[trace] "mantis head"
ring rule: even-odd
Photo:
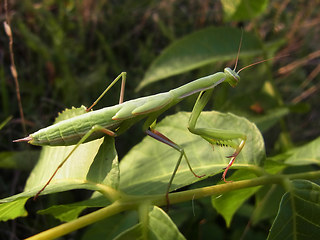
[[[224,73],[226,74],[226,79],[224,80],[230,84],[230,86],[235,87],[238,83],[240,81],[240,77],[237,72],[236,72],[228,67],[224,69]]]

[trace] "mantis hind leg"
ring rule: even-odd
[[[235,152],[230,156],[227,157],[231,159],[230,160],[222,175],[222,179],[226,182],[226,176],[227,172],[232,165],[244,146],[247,138],[245,134],[228,130],[215,129],[201,128],[196,128],[196,124],[200,114],[210,98],[212,93],[212,89],[210,90],[201,92],[195,104],[189,120],[189,124],[188,128],[191,133],[195,134],[200,136],[210,143],[212,144],[228,146],[234,148]],[[240,138],[240,144],[234,141]]]
[[[119,100],[119,104],[123,103],[124,94],[126,78],[126,72],[123,72],[117,76],[108,86],[104,91],[90,107],[86,110],[87,112],[91,110],[100,100],[109,90],[115,83],[117,83],[120,78],[122,79],[121,82],[121,87]]]
[[[165,136],[161,133],[151,128],[148,130],[146,130],[147,135],[148,135],[157,140],[161,142],[166,144],[176,150],[179,151],[180,155],[178,160],[176,164],[173,172],[170,178],[169,182],[167,186],[166,195],[167,209],[168,207],[170,202],[169,201],[169,194],[170,188],[172,184],[173,180],[180,165],[182,158],[183,157],[184,157],[187,163],[190,170],[195,177],[200,178],[206,175],[197,175],[193,170],[191,166],[183,148]]]
[[[46,183],[37,193],[34,197],[35,200],[45,189],[49,184],[54,177],[58,171],[70,157],[80,145],[86,141],[93,133],[99,131],[104,133],[107,135],[114,137],[117,135],[112,131],[108,129],[102,127],[98,125],[95,125],[83,136],[70,152],[63,160],[58,166],[54,172]]]

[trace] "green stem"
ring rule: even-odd
[[[91,224],[110,216],[114,215],[123,211],[129,208],[128,205],[123,204],[118,201],[117,201],[112,204],[108,206],[91,213],[88,214],[70,222],[62,224],[58,226],[45,231],[26,239],[27,240],[43,240],[54,239],[67,234],[71,232]]]
[[[319,179],[320,177],[320,171],[314,171],[310,172],[293,174],[268,175],[252,179],[239,181],[226,184],[223,184],[206,187],[201,188],[182,192],[174,193],[170,194],[170,203],[177,203],[182,202],[193,199],[197,199],[205,197],[214,195],[218,195],[235,190],[236,190],[263,185],[278,184],[283,184],[284,181],[298,179],[306,179],[304,180]]]
[[[86,215],[67,223],[62,224],[58,226],[28,238],[28,240],[54,239],[86,226],[103,219],[127,210],[136,209],[142,204],[147,202],[159,206],[166,205],[166,199],[164,195],[134,196],[119,194],[122,197],[108,206]],[[251,179],[234,182],[225,184],[221,184],[207,187],[170,194],[169,196],[171,204],[182,202],[214,195],[218,195],[235,190],[263,185],[278,184],[283,184],[285,181],[297,179],[320,179],[320,171],[313,171],[304,173],[276,175],[267,175]]]
[[[96,184],[99,189],[98,191],[105,197],[112,202],[114,202],[119,199],[126,196],[125,194],[113,188],[103,184]]]

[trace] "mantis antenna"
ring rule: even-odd
[[[243,29],[242,31],[240,41],[237,54],[235,65],[233,71],[237,71],[236,70],[238,63],[240,52],[242,45],[243,33]]]
[[[274,57],[267,59],[261,60],[254,63],[248,65],[240,69],[237,73],[238,74],[243,70],[247,68],[251,67],[255,65],[257,65],[261,63],[276,59],[282,58],[287,56],[290,54],[287,54],[285,55]]]

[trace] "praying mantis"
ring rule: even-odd
[[[183,158],[184,158],[191,172],[195,177],[201,178],[206,175],[197,175],[192,168],[188,158],[183,148],[179,145],[155,129],[156,121],[157,117],[176,104],[190,96],[199,93],[198,97],[194,105],[188,124],[188,130],[192,133],[200,136],[212,145],[222,145],[235,149],[234,153],[228,157],[230,160],[222,175],[222,179],[227,183],[226,174],[245,145],[247,137],[244,133],[227,130],[202,128],[197,128],[196,125],[200,115],[213,93],[213,89],[220,84],[224,82],[228,83],[231,87],[236,87],[240,79],[239,73],[244,69],[267,60],[260,61],[245,67],[236,72],[235,70],[237,65],[240,48],[240,45],[234,70],[227,67],[223,71],[204,77],[195,80],[182,86],[163,93],[139,98],[127,101],[123,101],[126,73],[124,72],[117,76],[92,105],[87,109],[87,113],[57,123],[37,131],[24,138],[14,140],[14,142],[27,142],[34,145],[45,146],[45,145],[56,146],[62,146],[75,145],[71,152],[66,156],[50,177],[43,187],[35,196],[36,199],[41,193],[50,183],[53,178],[58,171],[78,147],[83,143],[91,141],[106,136],[117,137],[126,131],[136,123],[141,120],[146,119],[143,125],[143,130],[149,136],[160,142],[164,143],[180,153],[179,157],[173,171],[168,183],[165,196],[169,206],[169,191],[177,171]],[[92,109],[97,103],[109,90],[109,89],[121,79],[122,83],[120,93],[119,104],[93,111]]]

